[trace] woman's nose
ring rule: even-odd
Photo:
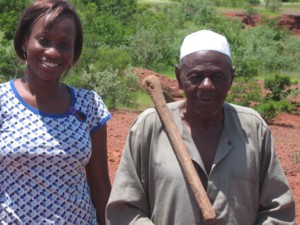
[[[52,46],[48,48],[47,48],[45,52],[46,53],[48,57],[53,58],[60,56],[60,53],[56,46]]]

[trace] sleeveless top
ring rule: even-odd
[[[21,224],[31,225],[38,224],[97,224],[95,209],[91,201],[89,189],[85,175],[85,167],[91,157],[91,134],[107,122],[111,116],[99,95],[92,91],[68,87],[72,97],[69,111],[63,114],[50,114],[42,112],[32,107],[24,101],[17,91],[14,85],[14,80],[0,85],[0,224],[10,224],[14,225]],[[76,111],[85,118],[79,120],[76,116]]]

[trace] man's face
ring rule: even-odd
[[[221,53],[214,51],[198,51],[184,57],[181,62],[180,67],[176,67],[176,74],[179,85],[184,91],[187,99],[187,111],[194,113],[197,115],[206,117],[214,115],[218,113],[222,113],[222,108],[228,92],[230,89],[234,74],[229,57]]]

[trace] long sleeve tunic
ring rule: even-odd
[[[230,104],[224,104],[224,127],[218,145],[211,171],[207,174],[200,155],[189,133],[180,118],[179,107],[182,102],[176,102],[168,105],[201,180],[204,184],[209,198],[217,215],[217,219],[213,224],[226,225],[280,224],[281,225],[294,224],[295,214],[295,206],[290,188],[274,149],[273,137],[267,125],[257,112],[251,109]],[[200,211],[180,167],[163,126],[155,110],[149,109],[140,115],[130,129],[107,207],[107,224],[112,225],[134,224],[139,225],[186,225],[205,224]]]

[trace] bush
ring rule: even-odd
[[[206,0],[193,0],[185,1],[187,0],[182,0],[180,3],[180,10],[183,15],[183,16],[186,21],[190,20],[200,24],[207,23],[213,17],[215,12],[211,6],[210,2]]]
[[[281,5],[281,0],[265,0],[266,5],[265,6],[266,8],[273,12],[275,12],[279,11],[279,9]]]
[[[25,64],[20,63],[20,61],[16,56],[13,46],[12,42],[8,41],[4,38],[4,34],[0,32],[0,53],[1,57],[0,62],[0,82],[4,82],[9,80],[13,78],[22,76],[25,68]]]
[[[122,49],[114,49],[100,48],[96,53],[94,56],[95,61],[94,62],[95,69],[98,71],[110,70],[117,70],[121,72],[121,73],[126,70],[126,69],[131,63],[132,62],[130,54],[126,51]]]
[[[112,109],[116,109],[119,105],[126,106],[131,106],[135,105],[134,97],[131,93],[135,91],[139,88],[138,82],[138,78],[134,75],[129,70],[123,75],[118,72],[118,70],[113,70],[97,71],[93,65],[90,65],[88,70],[83,70],[81,74],[76,76],[78,76],[78,83],[76,86],[80,85],[80,87],[87,89],[96,91],[103,99],[108,108]]]
[[[285,98],[290,94],[291,90],[291,89],[288,88],[291,86],[291,82],[290,77],[284,76],[280,76],[276,74],[275,77],[276,78],[265,79],[264,84],[264,89],[271,91],[268,93],[266,97],[267,99],[271,99],[275,101],[279,101]]]
[[[141,11],[135,15],[135,25],[134,34],[127,38],[128,50],[131,54],[133,61],[132,65],[155,70],[163,70],[171,66],[173,67],[178,60],[179,52],[179,46],[182,40],[181,37],[181,30],[183,27],[183,17],[179,9],[179,4],[175,3],[170,4],[160,4],[152,6],[146,11]]]
[[[255,79],[251,78],[239,77],[241,78],[236,78],[227,97],[227,101],[233,103],[240,105],[249,107],[254,105],[259,104],[262,99],[261,96],[261,91],[260,87]]]
[[[272,100],[258,105],[254,108],[257,110],[267,123],[272,123],[275,117],[282,113],[282,112],[289,113],[292,111],[293,106],[289,102],[284,100],[280,101],[272,101]]]

